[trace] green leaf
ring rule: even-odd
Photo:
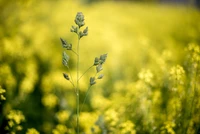
[[[69,75],[65,73],[63,73],[63,75],[66,80],[70,80]]]
[[[91,77],[90,80],[90,84],[91,86],[95,84],[96,84],[95,77]]]
[[[103,70],[102,64],[100,64],[96,66],[96,70],[98,74],[101,70]]]
[[[67,52],[63,52],[63,55],[62,62],[64,66],[68,66],[69,56],[65,53]]]
[[[102,79],[104,76],[105,75],[101,74],[98,76],[98,79]]]

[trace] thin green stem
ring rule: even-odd
[[[85,103],[89,93],[91,86],[92,85],[90,85],[87,90],[83,103],[81,107],[80,111],[82,111],[82,108]],[[96,77],[97,73],[96,72],[94,77]],[[93,67],[92,65],[89,69],[88,67],[88,71],[91,67]],[[87,72],[87,71],[86,70],[86,72]]]
[[[89,91],[91,87],[92,86],[89,86],[86,93],[84,100],[81,107],[80,111],[82,111],[83,106],[85,103],[89,93]]]
[[[73,87],[75,87],[72,75],[71,76],[71,72],[69,66],[67,66],[69,74],[71,79],[71,84],[72,82]]]
[[[71,74],[71,72],[69,66],[67,66],[68,70],[71,80],[69,80],[73,87],[76,94],[76,88],[74,84],[73,78]]]
[[[79,134],[79,57],[80,59],[79,54],[79,47],[80,37],[78,36],[77,52],[77,77],[76,82],[77,82],[76,97],[76,101],[77,115],[77,134]]]
[[[80,80],[91,68],[95,65],[90,66],[81,76],[80,76],[78,80]]]
[[[78,55],[72,48],[71,50],[72,52],[78,56]]]

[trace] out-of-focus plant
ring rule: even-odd
[[[199,91],[200,87],[199,80],[200,82],[200,47],[198,44],[194,43],[190,43],[186,49],[188,57],[188,68],[189,76],[188,74],[189,89],[185,90],[187,91],[186,93],[190,99],[186,99],[188,100],[189,111],[187,115],[186,113],[186,124],[187,124],[185,128],[186,128],[185,133],[198,133],[199,130],[200,132],[200,128],[194,124],[199,124],[200,122],[200,120],[197,119],[200,118],[199,112],[198,112],[200,109],[200,100],[199,102],[200,93]]]
[[[0,101],[6,100],[6,99],[4,95],[4,94],[6,91],[7,90],[3,89],[2,88],[0,85]],[[0,103],[1,105],[1,101]]]
[[[86,27],[82,32],[81,30],[81,26],[82,28],[85,24],[84,19],[85,21],[84,16],[82,12],[78,12],[75,18],[75,20],[76,26],[72,26],[70,31],[76,34],[78,38],[78,43],[76,47],[76,50],[73,49],[72,44],[61,38],[60,38],[62,45],[62,47],[66,50],[73,52],[76,56],[77,61],[76,62],[76,83],[74,80],[72,75],[71,74],[69,62],[70,57],[69,56],[66,52],[67,51],[63,51],[62,60],[63,65],[66,67],[67,67],[69,73],[63,73],[64,78],[71,83],[74,89],[74,91],[76,95],[76,107],[77,111],[76,112],[77,116],[76,121],[76,132],[79,134],[79,122],[80,110],[83,110],[81,109],[80,108],[80,89],[79,84],[80,80],[92,67],[96,67],[96,72],[94,76],[90,77],[89,82],[89,86],[88,88],[82,105],[84,105],[85,102],[89,92],[91,86],[95,85],[97,80],[102,79],[104,75],[100,73],[103,69],[103,64],[105,63],[107,56],[107,54],[100,55],[100,57],[96,57],[94,60],[94,62],[81,76],[80,73],[80,39],[83,37],[88,35],[88,27]]]
[[[27,134],[41,134],[34,128],[29,128],[26,133]]]
[[[10,131],[12,133],[10,134],[14,134],[18,131],[21,131],[23,129],[22,125],[20,125],[21,123],[25,121],[25,117],[22,112],[23,111],[15,110],[11,110],[7,116],[6,115],[8,122],[8,124],[5,129]]]

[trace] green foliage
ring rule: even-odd
[[[80,133],[94,134],[105,133],[109,134],[114,133],[161,134],[173,133],[180,134],[194,134],[199,132],[200,120],[199,82],[200,80],[199,52],[200,44],[200,15],[198,10],[188,7],[165,5],[147,4],[127,2],[107,2],[94,3],[90,5],[81,5],[76,1],[30,1],[2,1],[1,9],[0,44],[0,84],[3,90],[0,94],[4,96],[7,100],[0,100],[0,133],[35,133],[40,132],[41,134],[60,133],[75,134],[76,122],[76,90],[72,90],[76,85],[76,58],[78,54],[76,51],[77,36],[81,37],[80,54],[79,84],[80,110]],[[74,22],[74,16],[77,11],[83,11],[85,15],[84,19],[89,27],[82,26],[80,31],[79,26],[75,24],[71,28],[71,23]],[[25,120],[20,120],[19,125],[15,120],[7,117],[14,111],[16,117],[20,117],[24,116]],[[109,58],[104,65],[101,60],[105,59],[101,56],[102,52],[109,52]],[[68,34],[69,27],[76,34]],[[67,66],[62,66],[62,55],[65,59],[64,62]],[[67,55],[63,56],[61,52],[63,48]],[[88,86],[92,87],[87,92]],[[84,35],[89,35],[86,39]],[[84,98],[87,93],[87,99]],[[63,35],[62,39],[58,38]],[[62,43],[62,47],[58,44]],[[99,79],[103,77],[103,81]],[[8,126],[14,124],[13,127]]]

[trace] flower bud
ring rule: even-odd
[[[63,75],[65,79],[70,80],[69,76],[67,75],[69,74],[63,73]]]
[[[95,77],[91,77],[90,80],[90,84],[91,86],[95,84],[96,84]]]
[[[75,21],[75,22],[79,27],[79,28],[83,26],[84,26],[85,22],[84,24],[84,16],[82,12],[78,12],[74,21]]]
[[[99,63],[99,58],[97,56],[94,61],[94,66],[98,65]]]

